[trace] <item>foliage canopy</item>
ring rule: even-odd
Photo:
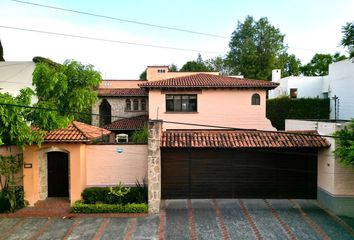
[[[348,127],[345,127],[344,129],[337,131],[334,135],[342,138],[336,139],[336,144],[337,144],[336,148],[334,152],[335,156],[338,158],[340,162],[346,165],[354,165],[354,119],[352,119]]]

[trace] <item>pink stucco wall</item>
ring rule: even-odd
[[[147,173],[147,160],[148,150],[147,145],[86,145],[86,152],[87,186],[109,186],[116,185],[120,182],[125,185],[135,185],[137,179],[142,183],[142,179],[146,179]],[[122,153],[117,153],[117,148],[123,149]]]
[[[47,161],[46,153],[53,151],[62,151],[68,153],[69,161],[69,196],[71,204],[72,204],[77,200],[81,199],[81,193],[86,186],[85,150],[86,146],[87,145],[79,143],[43,143],[40,149],[37,145],[27,146],[24,152],[24,163],[32,163],[32,168],[23,168],[23,179],[25,195],[25,198],[31,206],[39,200],[43,200],[40,195],[40,182],[43,177],[43,172],[42,175],[39,171],[39,161]]]
[[[193,92],[194,91],[183,92],[173,91],[149,90],[149,115],[150,119],[161,119],[167,121],[172,121],[222,126],[238,128],[248,128],[264,130],[276,130],[272,126],[270,122],[266,117],[266,90],[257,90],[251,89],[247,90],[227,89],[202,89],[204,90]],[[165,94],[197,94],[197,102],[198,106],[197,113],[167,113],[165,103]],[[204,128],[199,126],[178,125],[176,124],[164,123],[164,129],[189,129]],[[251,105],[251,97],[254,93],[258,93],[261,97],[261,105]]]

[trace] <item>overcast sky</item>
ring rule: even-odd
[[[24,4],[8,0],[0,0],[0,37],[4,50],[4,57],[6,61],[30,61],[35,56],[47,57],[60,63],[67,59],[74,59],[93,66],[100,71],[104,79],[137,79],[142,71],[149,65],[168,65],[173,63],[180,67],[187,61],[196,59],[199,51],[204,59],[227,54],[230,36],[237,26],[237,21],[243,21],[248,14],[258,20],[261,17],[267,17],[272,25],[280,29],[282,33],[286,35],[285,40],[289,47],[289,52],[295,54],[303,63],[307,63],[316,52],[325,53],[346,52],[339,44],[342,35],[341,28],[346,22],[354,21],[354,0],[299,0],[289,1],[275,0],[271,1],[257,0],[249,0],[245,1],[227,0],[210,1],[202,0],[163,0],[91,0],[26,0],[29,2],[65,8],[130,20],[214,34],[227,37],[220,38],[175,31],[100,18]],[[74,38],[8,29],[1,26],[31,29],[129,42],[196,50],[192,51],[171,50],[116,43]]]

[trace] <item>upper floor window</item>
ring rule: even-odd
[[[197,95],[195,94],[167,94],[166,97],[166,112],[197,112]]]
[[[99,120],[99,125],[102,126],[106,125],[111,123],[111,106],[107,100],[108,99],[103,99],[100,105],[99,106],[99,115],[100,113]]]
[[[251,104],[254,105],[260,105],[260,95],[256,93],[252,95]]]
[[[297,88],[290,88],[290,98],[297,98]]]
[[[158,69],[157,72],[160,73],[165,73],[165,69]]]
[[[133,109],[134,111],[138,111],[139,109],[139,100],[138,99],[134,99],[133,102]]]
[[[146,101],[147,100],[143,99],[141,101],[141,111],[146,111]]]
[[[126,99],[126,105],[125,110],[127,111],[131,111],[131,100],[130,99]]]

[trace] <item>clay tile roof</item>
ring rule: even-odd
[[[176,148],[184,148],[188,147],[197,148],[316,148],[329,147],[330,143],[324,138],[318,135],[317,131],[307,131],[285,132],[283,131],[275,132],[244,130],[168,130],[162,133],[161,147]]]
[[[121,119],[115,121],[110,124],[104,126],[103,128],[110,130],[133,130],[145,128],[143,127],[146,126],[148,122],[148,115],[140,115],[142,116],[133,117],[129,118]]]
[[[195,74],[193,75],[185,76],[154,81],[149,81],[145,83],[139,84],[140,87],[145,88],[260,88],[273,89],[275,88],[280,84],[273,82],[261,80],[255,80],[243,78],[239,78],[207,74]]]
[[[99,88],[97,92],[98,92],[98,96],[106,97],[111,96],[148,96],[148,94],[144,89],[136,88]]]
[[[105,129],[93,126],[83,123],[77,121],[73,121],[68,127],[63,129],[59,129],[47,132],[44,137],[44,142],[88,142],[106,135],[110,135],[110,131],[109,131]]]

